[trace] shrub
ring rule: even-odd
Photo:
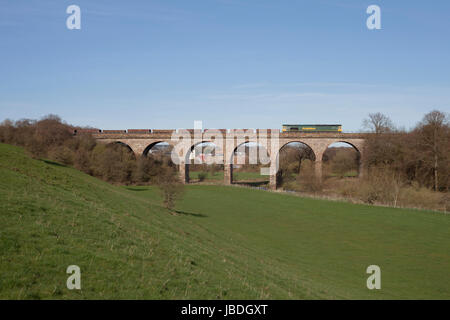
[[[316,176],[315,165],[314,161],[308,160],[304,160],[301,165],[300,174],[296,177],[297,182],[301,187],[304,191],[316,193],[322,191],[323,187],[323,183],[322,179]]]
[[[357,160],[355,156],[355,152],[351,153],[352,152],[345,152],[348,150],[339,150],[334,157],[331,162],[331,169],[333,173],[337,174],[341,178],[345,176],[350,172],[353,170],[358,170],[357,164]]]
[[[389,166],[384,166],[380,165],[380,166],[370,168],[367,175],[361,181],[361,185],[358,192],[360,199],[365,202],[371,204],[377,203],[397,206],[399,198],[400,191],[404,183],[401,175]]]
[[[202,182],[206,179],[207,175],[207,172],[201,172],[198,174],[198,178],[200,182]]]
[[[75,168],[88,174],[93,175],[93,170],[91,162],[91,153],[83,148],[79,148],[75,153],[73,158],[74,166]]]
[[[33,126],[34,130],[32,134],[29,132],[30,135],[25,139],[25,144],[33,156],[37,158],[48,156],[51,149],[61,146],[68,140],[73,138],[73,134],[71,132],[72,127],[62,122],[60,118],[54,115],[48,115],[38,122]]]
[[[211,175],[211,176],[215,176],[218,170],[219,170],[219,166],[216,164],[213,164],[209,165],[209,171]]]
[[[0,142],[5,143],[12,143],[14,138],[15,128],[14,123],[10,120],[6,119],[8,120],[4,120],[0,125]]]
[[[448,194],[433,191],[424,187],[410,186],[401,189],[400,191],[398,203],[400,206],[427,209],[447,211],[449,206],[449,199]]]
[[[66,146],[58,146],[51,148],[48,153],[49,158],[65,165],[73,165],[74,163],[74,151],[68,147]]]
[[[184,185],[181,183],[179,178],[173,170],[169,167],[163,167],[156,181],[156,184],[160,191],[162,196],[164,205],[169,211],[173,211],[174,207],[175,207],[176,201],[181,199],[184,193]]]
[[[343,197],[350,198],[356,198],[358,194],[359,190],[361,186],[361,182],[359,180],[355,179],[345,179],[343,180],[339,180],[337,181],[333,180],[333,184],[329,187],[336,189],[339,195]]]
[[[140,156],[137,160],[135,169],[133,173],[133,181],[134,181],[140,184],[144,184],[149,182],[150,180],[151,163],[151,159],[148,158],[144,156]]]

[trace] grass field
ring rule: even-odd
[[[259,172],[255,172],[237,171],[237,170],[233,172],[233,181],[238,182],[269,182],[269,177],[261,175]],[[214,173],[214,175],[209,172],[204,172],[207,175],[204,181],[217,182],[223,182],[224,178],[223,169]],[[201,171],[189,171],[189,177],[193,183],[199,179],[199,174],[202,173]],[[351,171],[343,175],[345,177],[354,177],[358,176],[358,171]],[[330,177],[338,177],[339,175],[335,173],[331,173],[327,175]],[[297,177],[297,174],[291,174],[294,179]]]
[[[233,181],[247,181],[251,182],[260,181],[260,182],[265,181],[269,181],[269,176],[263,176],[258,172],[249,172],[233,171]],[[205,181],[211,181],[224,182],[224,175],[223,170],[221,170],[212,175],[211,172],[205,172],[207,175]],[[190,179],[198,180],[198,176],[202,171],[190,171],[189,174]]]
[[[0,299],[70,299],[77,298],[218,299],[398,299],[450,299],[450,216],[441,213],[367,206],[303,198],[248,188],[204,185],[187,186],[183,201],[178,204],[178,216],[171,215],[162,207],[158,191],[151,187],[123,187],[110,185],[75,170],[54,163],[29,159],[20,148],[0,144]],[[382,289],[370,291],[366,287],[366,267],[373,264],[381,266]],[[68,291],[66,267],[75,264],[81,268],[81,290]]]

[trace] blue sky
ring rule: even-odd
[[[368,113],[380,111],[388,115],[400,126],[410,129],[432,108],[450,112],[450,1],[312,0],[308,1],[278,0],[162,0],[158,1],[62,0],[0,0],[0,119],[39,118],[49,113],[58,114],[69,123],[109,129],[148,128],[192,128],[194,120],[202,120],[205,128],[280,128],[282,123],[342,123],[346,131],[360,130],[362,120]],[[366,7],[375,3],[381,7],[382,30],[368,30],[366,26]],[[81,7],[81,30],[67,30],[66,25],[66,8],[73,3]]]

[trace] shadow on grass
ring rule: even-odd
[[[132,191],[137,191],[135,192],[144,191],[148,191],[148,189],[147,188],[143,188],[133,187],[126,186],[125,189]]]
[[[203,214],[193,213],[177,210],[174,211],[178,214],[191,216],[195,217],[204,218],[209,216]]]
[[[233,181],[233,184],[240,185],[245,185],[253,187],[259,187],[263,186],[268,185],[269,182],[267,181]]]
[[[67,167],[66,165],[56,162],[48,160],[43,159],[41,160],[47,164],[57,166],[63,167]]]

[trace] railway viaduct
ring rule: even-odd
[[[181,178],[184,183],[189,183],[189,154],[197,144],[208,142],[214,143],[219,150],[216,154],[224,155],[220,163],[224,165],[224,184],[231,184],[233,180],[233,157],[237,148],[244,143],[253,142],[266,147],[270,160],[270,164],[277,163],[280,150],[289,143],[300,142],[310,147],[315,154],[315,171],[317,177],[322,178],[322,160],[325,150],[333,143],[342,142],[351,145],[360,153],[360,177],[362,173],[362,163],[365,139],[364,134],[358,133],[323,132],[282,132],[278,129],[211,129],[198,130],[190,129],[166,130],[152,130],[110,130],[98,131],[92,135],[100,143],[119,143],[125,145],[137,155],[146,155],[151,148],[159,143],[164,142],[178,149],[179,161],[178,166]],[[272,190],[277,188],[276,176],[277,168],[267,173],[270,177],[269,185]],[[179,148],[180,140],[184,142],[184,148]]]

